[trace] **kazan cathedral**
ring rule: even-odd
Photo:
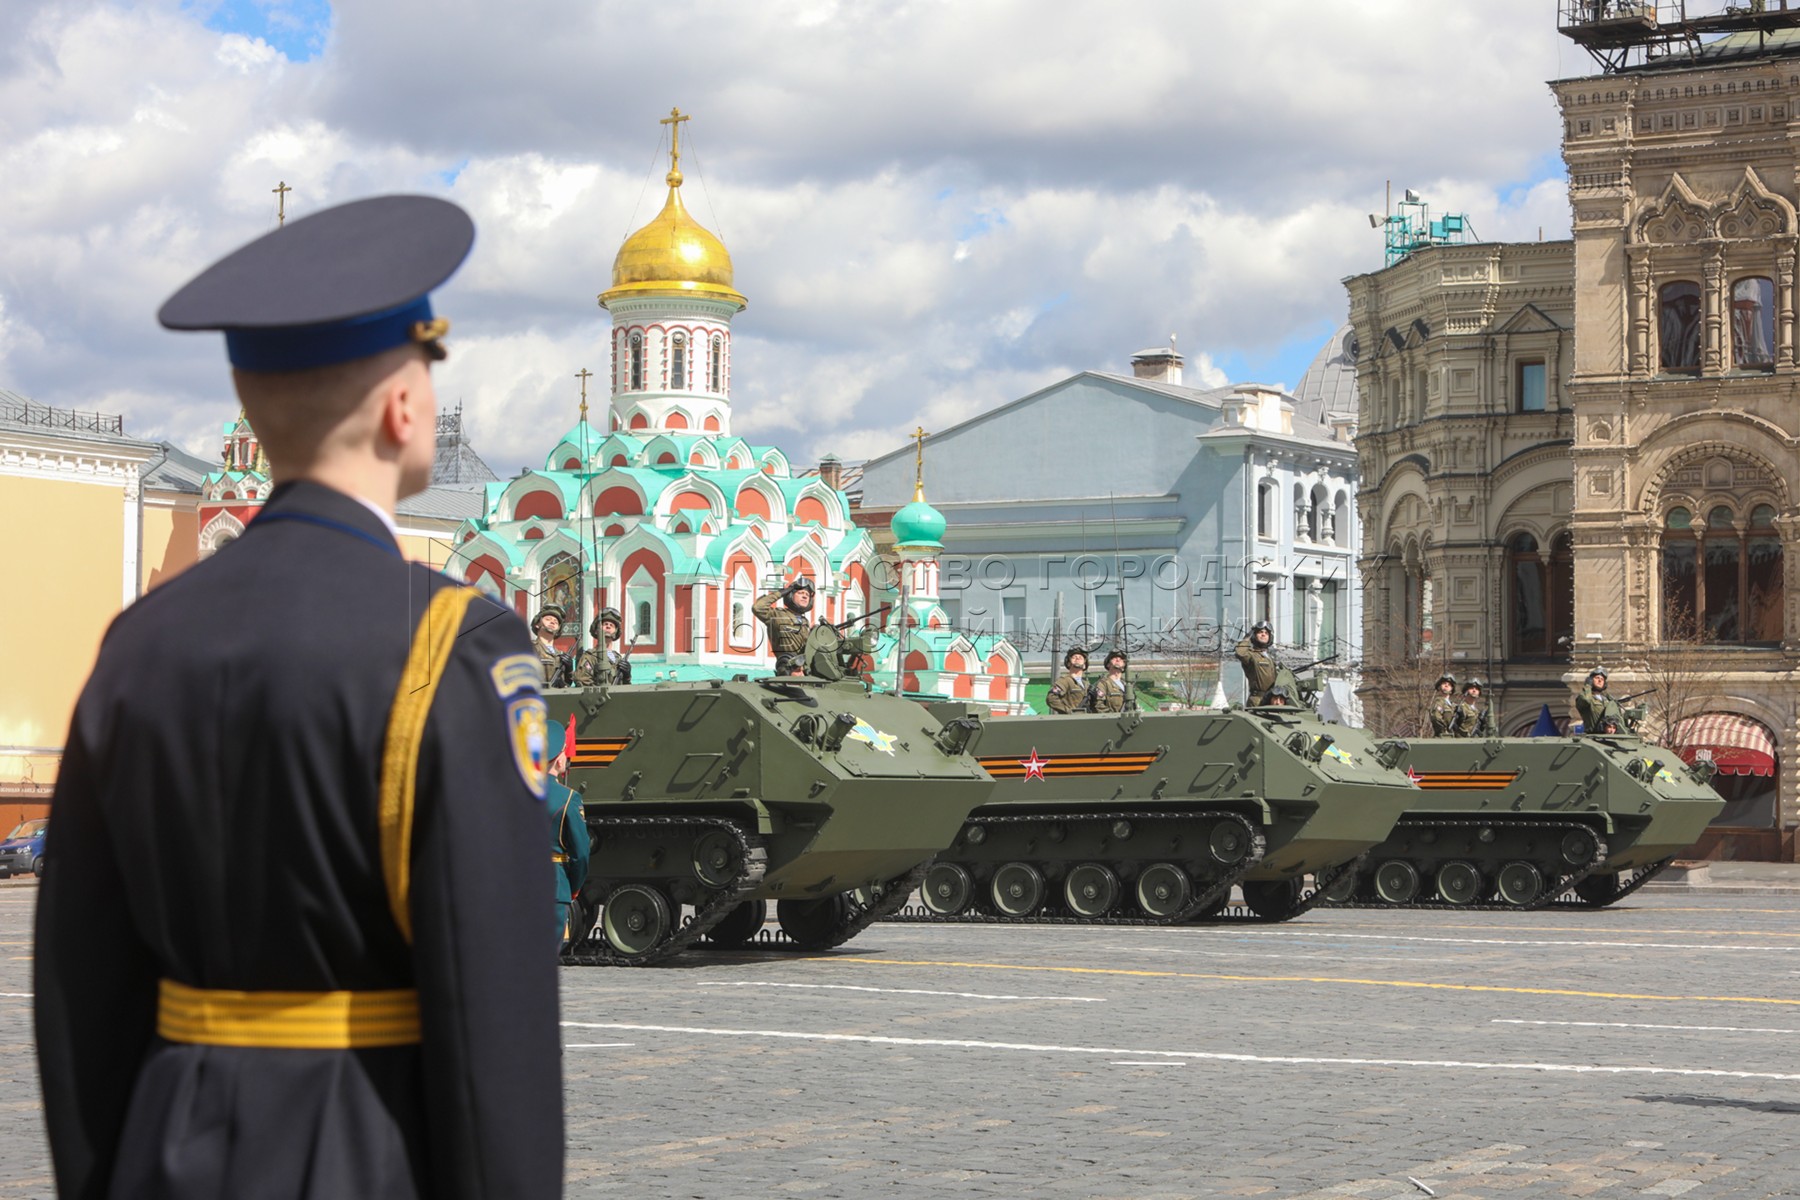
[[[892,518],[898,569],[883,562],[870,535],[852,522],[850,503],[833,473],[796,475],[779,448],[751,444],[731,432],[732,319],[747,303],[734,288],[731,260],[722,242],[690,216],[682,203],[677,124],[666,203],[654,219],[627,239],[615,258],[610,288],[597,297],[611,317],[609,414],[596,428],[583,401],[580,420],[548,451],[543,468],[484,485],[482,513],[461,523],[445,569],[528,618],[546,604],[565,611],[563,649],[585,648],[595,613],[605,606],[620,610],[637,684],[771,670],[773,657],[752,606],[757,596],[802,573],[815,581],[815,619],[838,624],[894,603],[877,648],[874,679],[912,691],[979,699],[1003,711],[1025,711],[1018,651],[1001,637],[969,637],[952,630],[937,597],[937,561],[945,520],[915,487],[915,500]]]

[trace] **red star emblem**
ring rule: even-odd
[[[1048,764],[1048,760],[1040,758],[1034,746],[1028,759],[1018,760],[1025,769],[1024,780],[1028,781],[1034,778],[1041,780],[1045,779],[1044,769]]]
[[[1414,786],[1419,786],[1423,777],[1416,772],[1409,764],[1406,769],[1406,773],[1409,780]]]

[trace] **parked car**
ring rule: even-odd
[[[31,874],[41,876],[44,871],[44,845],[49,822],[47,817],[23,821],[0,844],[0,879],[16,875]]]

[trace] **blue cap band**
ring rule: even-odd
[[[428,296],[422,296],[396,308],[351,319],[309,326],[256,329],[225,329],[229,362],[235,367],[246,371],[273,372],[297,371],[351,361],[415,342],[414,324],[434,319]]]

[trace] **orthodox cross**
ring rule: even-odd
[[[922,455],[923,439],[931,435],[921,427],[916,427],[913,433],[916,443],[915,463],[916,471],[915,485],[917,489],[922,489]]]
[[[580,419],[585,422],[587,418],[587,397],[586,393],[587,381],[594,374],[585,367],[574,376],[579,379],[581,383]]]
[[[668,179],[670,186],[678,186],[681,180],[679,169],[679,124],[692,119],[690,114],[681,114],[678,107],[672,107],[670,116],[659,120],[660,124],[671,126],[671,169]]]
[[[293,190],[284,181],[280,181],[277,188],[270,190],[278,196],[278,227],[283,226],[285,221],[285,194]]]

